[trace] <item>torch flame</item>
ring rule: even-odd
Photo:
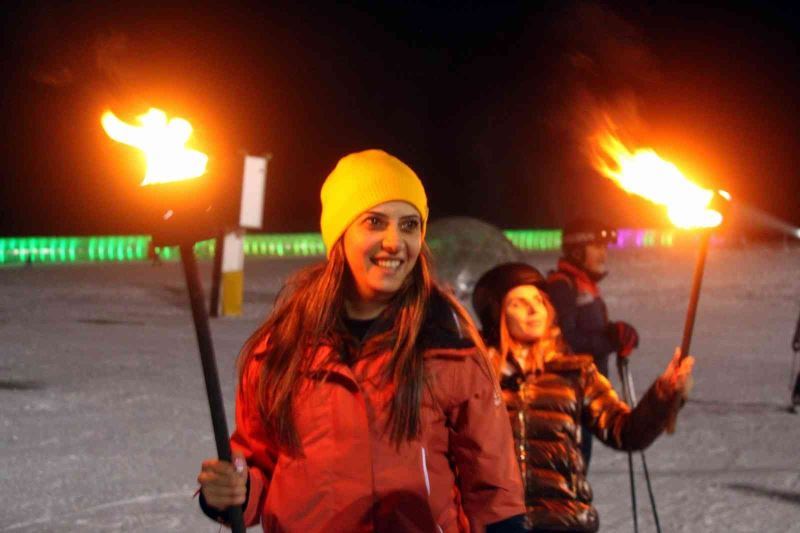
[[[607,133],[596,138],[596,152],[593,163],[599,172],[614,181],[627,192],[638,195],[655,203],[666,207],[669,218],[675,226],[682,228],[708,228],[718,226],[723,220],[722,214],[708,207],[714,195],[713,191],[705,189],[687,179],[675,165],[663,159],[652,149],[644,148],[632,152],[613,134]]]
[[[205,173],[208,156],[198,151],[186,148],[185,144],[189,139],[193,130],[189,122],[180,118],[173,118],[168,121],[165,112],[151,107],[148,112],[136,118],[142,126],[134,126],[119,119],[110,110],[104,113],[101,120],[104,130],[113,140],[138,148],[144,152],[146,159],[146,173],[141,185],[179,181],[198,177]]]

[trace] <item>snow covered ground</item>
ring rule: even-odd
[[[215,452],[196,343],[179,263],[155,267],[143,264],[0,268],[0,532],[218,531],[218,527],[202,516],[193,498],[200,461]],[[800,307],[800,248],[756,247],[711,250],[692,349],[697,358],[693,396],[679,416],[676,434],[662,437],[646,452],[664,532],[800,532],[800,416],[787,413],[791,361],[790,340]],[[639,395],[662,370],[680,339],[694,260],[692,249],[641,249],[614,251],[610,259],[612,274],[602,285],[613,317],[634,323],[642,336],[641,348],[631,361]],[[289,260],[256,260],[246,263],[245,317],[213,320],[212,328],[230,425],[233,404],[234,360],[240,345],[266,313],[285,275],[305,262]],[[632,532],[626,455],[596,445],[590,476],[604,532]],[[640,531],[655,531],[641,473],[638,477]],[[528,255],[532,264],[544,270],[555,264],[555,253]],[[207,286],[209,264],[201,266]]]

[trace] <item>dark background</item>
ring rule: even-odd
[[[213,178],[233,192],[241,175],[239,153],[273,153],[269,169],[265,231],[318,231],[319,187],[339,157],[351,151],[380,146],[414,167],[427,186],[433,218],[451,215],[476,216],[504,228],[557,227],[580,211],[628,228],[666,225],[663,211],[622,192],[591,169],[581,147],[589,119],[601,110],[614,114],[637,145],[650,145],[706,187],[722,187],[748,204],[800,226],[800,145],[797,126],[800,67],[797,50],[798,17],[789,4],[757,2],[702,7],[689,3],[503,2],[367,3],[342,4],[137,2],[20,2],[4,4],[2,105],[4,124],[0,235],[140,233],[141,211],[134,201],[143,170],[136,151],[108,140],[98,121],[107,107],[127,121],[154,105],[195,125],[194,147],[210,154]]]

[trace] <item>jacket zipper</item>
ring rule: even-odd
[[[427,465],[426,453],[426,449],[423,445],[421,448],[421,452],[422,468],[428,497],[431,495],[430,481],[429,476]]]
[[[427,454],[426,449],[423,445],[421,448],[421,457],[422,467],[425,483],[427,494],[430,498],[431,493],[430,480],[427,465]],[[439,533],[443,533],[443,530],[437,522],[436,526]]]

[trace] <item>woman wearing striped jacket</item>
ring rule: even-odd
[[[592,429],[597,438],[610,447],[622,450],[643,449],[652,443],[664,429],[680,403],[678,397],[685,394],[693,363],[693,357],[680,358],[678,350],[663,375],[658,378],[634,410],[619,399],[607,379],[597,370],[591,355],[569,354],[561,341],[554,310],[543,290],[544,279],[536,269],[524,263],[507,263],[494,268],[480,278],[473,294],[473,306],[482,323],[484,336],[493,358],[513,428],[516,455],[520,466],[525,490],[527,526],[534,532],[596,532],[599,528],[598,514],[592,503],[592,494],[580,450],[582,421]]]

